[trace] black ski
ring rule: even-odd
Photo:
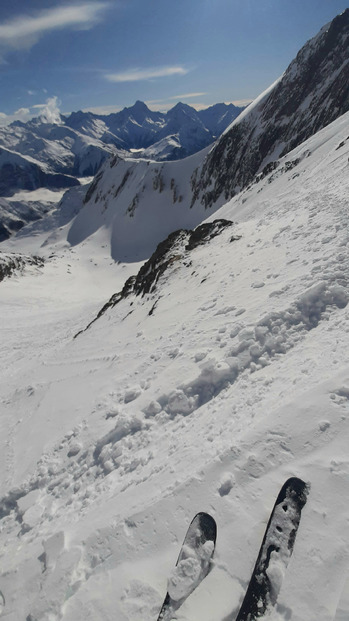
[[[170,621],[174,613],[184,602],[187,598],[208,574],[211,567],[211,562],[215,547],[217,530],[215,521],[213,517],[206,513],[201,512],[196,515],[190,524],[186,535],[173,573],[168,582],[168,590],[160,612],[157,621]]]
[[[263,616],[267,609],[275,605],[281,586],[284,571],[292,554],[302,510],[306,502],[309,488],[302,480],[294,477],[287,480],[280,491],[271,514],[249,585],[237,617],[235,621],[253,621]]]

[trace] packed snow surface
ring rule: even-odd
[[[28,265],[1,282],[1,373],[0,388],[1,545],[0,610],[5,621],[152,621],[157,618],[188,525],[197,512],[206,511],[216,519],[218,531],[213,569],[175,614],[180,621],[222,621],[237,615],[277,493],[285,480],[295,475],[312,485],[301,519],[294,550],[286,571],[274,567],[273,581],[280,591],[277,605],[270,617],[274,621],[333,621],[349,617],[348,598],[340,600],[349,566],[349,322],[349,199],[349,117],[347,113],[281,160],[277,168],[221,208],[211,218],[226,218],[236,222],[211,241],[177,257],[148,295],[126,297],[75,338],[114,293],[121,290],[127,277],[138,272],[140,264],[112,261],[109,228],[93,226],[78,239],[77,227],[73,247],[66,239],[72,223],[42,222],[1,245],[3,252],[41,255],[43,267]]]

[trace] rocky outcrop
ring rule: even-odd
[[[0,252],[0,283],[4,278],[12,276],[15,273],[22,273],[26,266],[30,266],[43,267],[44,261],[41,257],[35,256],[31,256],[23,255],[15,253],[6,253]]]
[[[169,268],[176,263],[184,261],[193,250],[199,246],[208,243],[225,229],[233,226],[233,222],[225,219],[218,219],[210,223],[204,223],[193,230],[180,229],[172,233],[162,242],[157,247],[155,251],[148,261],[143,265],[136,276],[132,276],[128,278],[122,290],[111,297],[109,301],[105,304],[96,317],[87,327],[88,328],[109,309],[112,308],[121,301],[132,295],[137,296],[143,296],[156,291],[160,279]],[[229,241],[236,241],[241,237],[232,235]],[[148,314],[153,314],[155,305],[154,304]]]
[[[36,201],[26,202],[25,200],[21,201],[10,201],[0,197],[0,243],[8,239],[14,234],[15,234],[27,224],[35,222],[43,217],[52,209],[53,203],[46,201]]]

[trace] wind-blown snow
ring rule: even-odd
[[[277,168],[219,210],[213,217],[229,218],[237,223],[207,243],[180,257],[164,272],[152,293],[123,300],[74,339],[139,265],[113,262],[110,256],[110,233],[105,226],[74,240],[74,246],[66,241],[70,223],[55,229],[51,219],[49,241],[42,223],[1,246],[5,252],[35,253],[46,260],[42,267],[29,265],[1,282],[1,473],[1,572],[2,615],[10,621],[77,621],[91,619],[146,621],[156,619],[189,522],[198,511],[209,511],[217,521],[218,533],[214,568],[176,613],[179,620],[222,621],[239,609],[278,490],[286,478],[295,475],[311,483],[311,492],[301,520],[294,551],[281,586],[278,603],[270,618],[276,621],[333,621],[349,560],[349,490],[348,429],[349,404],[348,327],[349,274],[348,193],[348,113],[283,158]]]

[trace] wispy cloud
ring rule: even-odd
[[[239,99],[241,100],[237,100],[226,102],[224,103],[231,103],[235,105],[235,106],[239,106],[241,107],[249,105],[253,100],[254,99]]]
[[[193,93],[189,93],[177,95],[169,97],[169,99],[173,100],[188,99],[204,96],[208,94],[207,92],[191,92]]]
[[[24,107],[20,108],[11,114],[7,114],[0,112],[0,126],[5,126],[15,121],[28,122],[31,118],[39,116],[43,122],[52,123],[61,123],[59,104],[58,97],[54,96],[47,99],[45,103],[32,105],[30,108]]]
[[[38,110],[40,115],[41,121],[49,123],[59,123],[61,122],[59,105],[60,103],[57,97],[53,95],[53,97],[47,99],[45,104],[37,104],[32,107],[33,111]]]
[[[175,98],[171,97],[167,99],[147,100],[145,102],[146,104],[151,110],[156,111],[166,112],[172,108],[175,104],[174,103]],[[189,105],[197,110],[201,110],[207,108],[210,104],[198,102],[190,102]]]
[[[49,32],[54,30],[66,28],[86,29],[92,27],[96,22],[100,20],[103,12],[110,4],[107,2],[86,2],[73,5],[65,5],[45,10],[29,15],[20,15],[6,22],[0,23],[0,47],[3,51],[7,49],[23,49],[32,47],[43,36]]]
[[[105,77],[108,81],[115,82],[129,82],[147,80],[178,75],[186,75],[190,70],[182,66],[162,66],[164,67],[135,68],[123,72],[106,74]]]
[[[99,106],[94,106],[82,109],[83,112],[91,112],[98,115],[107,115],[113,113],[119,112],[122,108],[121,106],[113,105],[104,105]]]

